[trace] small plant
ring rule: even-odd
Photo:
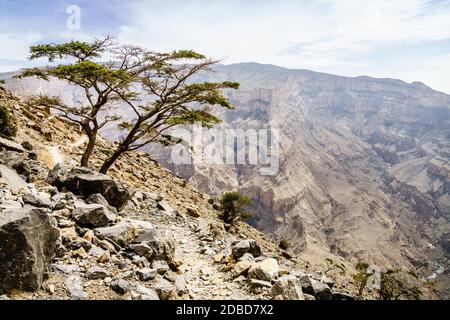
[[[337,270],[341,276],[346,274],[346,269],[344,265],[342,264],[335,263],[332,259],[328,258],[325,259],[326,266],[326,270],[324,271],[325,275],[328,275],[332,271]]]
[[[229,224],[233,224],[242,219],[249,219],[252,215],[245,209],[251,205],[251,201],[248,197],[243,195],[238,192],[227,192],[222,195],[220,202],[220,208],[221,212],[219,216],[225,223]]]
[[[282,239],[279,243],[279,247],[284,250],[288,250],[290,246],[290,244],[288,240],[286,239]]]
[[[16,123],[12,114],[5,106],[1,105],[0,106],[0,136],[8,139],[13,137],[16,135],[17,131]]]
[[[388,269],[387,271],[381,273],[381,279],[379,295],[379,300],[396,300],[403,299],[414,300],[418,300],[421,298],[422,294],[418,286],[410,285],[408,280],[414,280],[418,281],[418,277],[414,272],[410,271],[405,273],[399,270]]]
[[[369,264],[364,262],[359,262],[355,265],[355,269],[357,270],[357,273],[352,276],[358,291],[358,297],[361,297],[367,284],[367,282],[371,274],[367,272],[368,267],[369,269]]]

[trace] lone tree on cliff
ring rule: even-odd
[[[180,125],[188,125],[197,124],[209,128],[222,121],[211,113],[211,107],[218,106],[230,109],[234,108],[223,94],[221,89],[238,89],[239,83],[226,81],[222,82],[193,82],[193,78],[200,73],[210,71],[210,66],[218,63],[196,52],[183,50],[170,53],[151,53],[159,62],[145,72],[140,81],[142,92],[141,97],[126,97],[118,93],[121,98],[126,102],[135,115],[131,121],[121,121],[120,126],[125,132],[124,137],[119,143],[116,149],[104,163],[100,169],[100,173],[106,173],[118,158],[124,153],[138,149],[151,143],[159,142],[166,145],[179,142],[178,138],[173,140],[167,132],[170,128]],[[143,103],[143,99],[150,102]]]
[[[17,77],[21,78],[34,76],[48,81],[52,78],[63,80],[82,89],[86,99],[78,105],[72,106],[65,105],[60,98],[41,95],[30,100],[31,104],[47,106],[57,111],[58,116],[80,125],[89,140],[81,159],[81,166],[88,166],[89,160],[95,147],[96,140],[99,130],[111,121],[116,120],[114,116],[106,116],[100,121],[99,113],[109,107],[111,103],[119,99],[118,91],[124,96],[132,95],[131,84],[140,71],[140,65],[131,65],[132,55],[127,52],[118,52],[113,41],[109,36],[103,39],[89,42],[72,41],[67,43],[36,45],[31,47],[29,59],[47,58],[50,63],[59,60],[69,61],[68,63],[42,68],[36,68],[26,69]],[[107,63],[98,62],[106,53],[113,54],[113,60]]]
[[[86,100],[79,105],[70,106],[63,103],[60,98],[41,95],[30,100],[32,104],[43,105],[56,110],[58,116],[80,125],[89,140],[81,159],[81,166],[88,166],[99,132],[108,122],[115,121],[124,132],[124,137],[110,156],[101,167],[100,172],[105,173],[122,154],[142,147],[153,142],[172,143],[170,136],[164,133],[174,126],[198,123],[209,128],[221,120],[210,113],[210,108],[215,105],[233,108],[220,90],[230,88],[237,89],[240,84],[232,82],[208,82],[196,83],[191,80],[198,73],[208,71],[210,66],[218,62],[190,50],[184,50],[167,53],[153,52],[143,48],[129,45],[118,45],[109,37],[91,42],[73,41],[61,44],[50,44],[31,46],[29,59],[47,58],[50,63],[58,59],[69,63],[41,68],[26,69],[17,77],[28,77],[33,76],[46,80],[56,78],[82,88]],[[119,104],[123,108],[130,108],[113,115],[108,114],[113,104]],[[124,114],[132,114],[131,119],[123,120]]]

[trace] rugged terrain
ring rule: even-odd
[[[94,170],[107,155],[112,146],[110,142],[101,139],[91,169],[77,167],[84,140],[78,128],[56,118],[43,109],[32,109],[0,87],[0,103],[13,111],[18,123],[19,132],[14,140],[0,139],[0,292],[2,299],[338,299],[353,299],[354,289],[350,275],[328,274],[334,281],[325,275],[322,268],[313,269],[304,261],[294,258],[292,252],[281,249],[257,230],[242,222],[226,231],[210,197],[200,193],[183,179],[174,176],[144,153],[130,153],[119,161],[108,176],[96,174]]]
[[[181,175],[200,190],[214,196],[226,190],[239,189],[254,198],[256,217],[251,223],[273,239],[288,239],[299,258],[315,265],[323,264],[325,258],[330,256],[353,263],[360,259],[383,266],[406,266],[418,269],[422,276],[437,280],[448,296],[449,278],[448,245],[450,202],[450,96],[434,91],[420,83],[408,84],[398,80],[363,77],[348,78],[302,70],[291,70],[272,66],[249,63],[217,67],[214,74],[204,76],[199,80],[210,79],[233,80],[241,83],[241,90],[229,95],[237,110],[219,113],[224,122],[223,127],[243,129],[275,128],[280,130],[281,168],[276,176],[260,176],[256,166],[202,164],[175,166],[170,159],[171,151],[157,146],[147,151],[157,160],[176,174]],[[11,80],[9,75],[5,75],[7,87],[16,94],[26,96],[42,93],[61,95],[68,103],[80,100],[80,93],[61,82],[52,81],[48,83],[34,79]],[[103,134],[111,139],[121,134],[110,129]]]

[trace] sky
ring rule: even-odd
[[[375,77],[400,79],[408,82],[419,81],[437,90],[450,94],[450,0],[224,0],[130,0],[126,1],[112,0],[0,0],[0,72],[12,71],[44,62],[27,62],[28,46],[40,43],[61,42],[73,39],[88,40],[106,35],[116,36],[121,42],[139,45],[155,50],[164,51],[179,49],[192,49],[217,59],[222,59],[224,64],[243,62],[258,62],[299,69],[307,69],[347,76],[365,75]]]

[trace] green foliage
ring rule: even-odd
[[[361,297],[367,284],[368,278],[369,280],[370,275],[367,271],[368,267],[369,269],[369,264],[368,264],[364,262],[358,262],[355,266],[356,271],[357,269],[357,273],[353,275],[352,276],[358,291],[358,296]]]
[[[413,272],[409,271],[405,273],[400,270],[387,269],[389,270],[381,273],[381,277],[379,295],[379,300],[397,300],[401,299],[414,300],[418,300],[422,297],[422,293],[418,286],[409,284],[411,279],[408,279],[408,275],[411,276],[415,280],[417,280],[416,276],[418,276]]]
[[[403,271],[399,269],[388,269],[380,273],[380,280],[378,292],[378,300],[397,300],[401,299],[416,300],[421,299],[422,293],[418,285],[420,282],[418,275],[413,270]],[[360,297],[363,293],[368,281],[373,274],[368,273],[369,264],[364,262],[358,262],[355,266],[357,273],[352,276],[358,290],[358,294]]]
[[[11,112],[5,106],[0,104],[0,135],[1,137],[9,139],[15,136],[17,132],[17,128],[16,125],[15,120]]]
[[[175,59],[203,59],[207,58],[203,55],[195,52],[191,50],[180,50],[176,51],[173,51],[172,54],[172,58]]]
[[[90,42],[74,41],[58,44],[44,44],[31,47],[29,59],[47,58],[49,62],[64,60],[62,65],[25,69],[18,77],[36,77],[46,80],[53,78],[63,80],[81,88],[85,94],[86,100],[75,106],[66,105],[56,97],[39,96],[30,100],[30,104],[39,104],[57,110],[57,116],[76,123],[81,127],[88,138],[88,143],[80,164],[88,167],[88,160],[95,147],[97,134],[107,122],[114,121],[124,132],[117,148],[101,167],[100,171],[105,174],[111,165],[125,152],[135,150],[153,142],[159,142],[165,145],[174,144],[173,139],[168,139],[168,130],[175,126],[197,124],[210,128],[222,121],[212,114],[210,108],[216,106],[234,109],[221,90],[238,89],[239,84],[231,81],[194,83],[192,80],[196,74],[209,71],[209,67],[217,62],[191,50],[180,50],[167,53],[158,53],[137,46],[115,44],[110,37]],[[99,114],[114,102],[122,102],[119,106],[129,108],[132,115],[125,120],[121,119],[114,115],[109,115],[104,119],[99,119]]]
[[[346,268],[343,264],[335,263],[332,259],[328,258],[326,258],[325,261],[326,265],[326,269],[324,273],[327,275],[331,272],[333,271],[337,271],[340,275],[345,275],[346,273]]]
[[[290,244],[288,240],[286,239],[282,239],[279,243],[279,247],[284,250],[288,250],[290,246]]]
[[[247,219],[251,217],[251,213],[245,210],[249,206],[251,205],[251,200],[247,196],[243,195],[238,192],[227,192],[222,195],[220,202],[220,212],[219,216],[225,223],[229,224],[233,224],[242,219]]]
[[[107,37],[101,40],[96,40],[92,43],[77,41],[71,41],[67,43],[57,44],[51,44],[35,45],[30,48],[30,54],[29,59],[32,60],[40,58],[47,58],[49,62],[53,62],[56,59],[62,59],[65,57],[72,57],[82,61],[91,58],[97,58],[101,56],[101,55],[111,43],[110,44],[111,39]]]
[[[166,124],[171,125],[185,125],[200,124],[204,127],[210,128],[214,126],[213,125],[221,123],[221,119],[220,119],[209,113],[205,111],[201,110],[187,110],[181,112],[179,116],[169,117],[165,122]]]

